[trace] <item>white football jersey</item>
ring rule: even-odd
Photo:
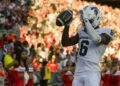
[[[107,45],[103,44],[98,44],[94,43],[88,34],[81,28],[78,32],[79,36],[79,50],[78,52],[76,65],[75,74],[80,73],[78,72],[91,71],[100,71],[99,65],[100,61],[101,58],[105,51],[107,47]],[[113,38],[113,34],[111,29],[107,28],[98,28],[100,29],[96,29],[96,32],[99,34],[105,33],[109,35],[109,36]]]

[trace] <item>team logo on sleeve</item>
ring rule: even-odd
[[[114,34],[114,33],[111,29],[110,35],[113,36]]]

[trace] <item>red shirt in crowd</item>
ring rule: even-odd
[[[53,62],[48,62],[47,66],[50,70],[52,72],[56,72],[58,68],[58,64]]]
[[[112,75],[110,74],[104,74],[102,77],[102,86],[120,86],[120,71],[119,70],[115,72],[116,73]]]
[[[111,86],[111,79],[112,81],[111,77],[112,78],[110,74],[104,74],[102,77],[102,86]]]
[[[72,86],[72,81],[71,76],[63,74],[62,77],[64,84],[64,86]]]
[[[0,38],[0,48],[2,48],[4,44],[3,40],[4,39]]]
[[[13,69],[12,71],[11,69],[9,76],[8,75],[7,79],[9,82],[9,86],[29,86],[33,86],[33,80],[31,79],[29,79],[26,85],[24,85],[24,72],[18,71]]]
[[[113,86],[120,86],[120,75],[115,75],[113,78]]]

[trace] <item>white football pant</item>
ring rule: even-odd
[[[101,75],[100,72],[82,72],[84,73],[79,73],[79,75],[75,75],[72,83],[72,86],[99,86],[100,84]]]

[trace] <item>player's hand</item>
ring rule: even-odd
[[[65,10],[63,11],[57,16],[56,21],[56,25],[59,26],[69,26],[71,23],[73,19],[73,12],[70,10]]]
[[[65,22],[65,26],[70,26],[70,25],[72,21],[72,18],[69,22]]]
[[[84,21],[89,19],[86,12],[84,11],[82,11],[82,18]]]
[[[63,17],[65,26],[70,26],[71,23],[73,19],[73,12],[70,10],[68,10],[64,15]]]
[[[84,21],[88,20],[92,22],[95,17],[93,14],[95,13],[92,11],[88,11],[82,10],[82,18]]]

